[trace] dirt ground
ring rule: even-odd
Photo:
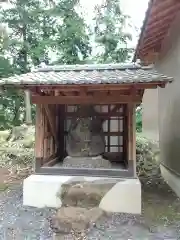
[[[21,183],[22,182],[22,178],[18,176],[15,174],[9,173],[11,172],[7,169],[9,168],[0,168],[0,192],[7,190],[8,188],[14,185],[17,185]]]
[[[171,240],[180,239],[180,201],[177,197],[161,179],[154,179],[153,181],[149,180],[142,180],[142,206],[143,210],[141,216],[135,216],[123,214],[114,214],[107,219],[103,219],[99,221],[93,230],[90,231],[86,239],[119,240],[136,239],[134,240],[157,239],[162,240],[166,239]],[[9,173],[7,169],[0,169],[0,209],[1,207],[0,216],[0,240],[7,240],[13,239],[18,240],[30,239],[45,240],[52,240],[52,232],[50,232],[48,219],[52,216],[55,210],[44,209],[24,208],[22,204],[22,193],[21,180],[17,179],[13,176],[9,177]],[[19,233],[23,234],[27,233],[27,235],[17,235],[13,238],[11,236],[3,238],[4,231],[8,230],[15,231],[18,229]],[[66,239],[72,240],[72,237]],[[47,233],[45,231],[49,229]]]
[[[155,179],[152,181],[148,181],[142,182],[142,203],[143,211],[142,215],[146,223],[150,223],[151,226],[156,226],[160,225],[167,226],[172,226],[179,227],[180,223],[180,200],[176,195],[162,179]]]

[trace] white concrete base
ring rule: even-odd
[[[171,172],[165,167],[162,165],[160,165],[161,174],[164,179],[171,188],[177,195],[179,198],[180,196],[180,177],[176,175]]]
[[[107,212],[120,212],[124,213],[141,214],[141,185],[139,179],[127,179],[121,182],[119,182],[112,187],[102,199],[99,206],[101,209]]]
[[[71,182],[84,181],[94,182],[103,184],[104,183],[114,183],[114,186],[110,190],[103,198],[100,203],[99,207],[106,211],[111,212],[120,212],[137,214],[141,214],[141,185],[139,179],[133,179],[111,178],[89,177],[62,176],[32,175],[24,180],[23,187],[23,204],[27,206],[38,207],[36,208],[50,207],[57,208],[61,207],[61,201],[59,196],[61,191],[61,185],[65,183]]]

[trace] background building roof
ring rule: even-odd
[[[136,61],[136,59],[140,59],[143,61],[144,59],[150,52],[159,53],[161,49],[162,43],[168,32],[172,24],[180,11],[180,1],[178,0],[150,0],[148,10],[147,10],[145,18],[141,32],[139,40],[134,57],[134,61]],[[152,57],[152,61],[153,63],[153,59]]]

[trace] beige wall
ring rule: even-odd
[[[174,40],[170,51],[166,54],[162,60],[156,63],[156,69],[160,72],[168,75],[174,77],[174,82],[166,86],[166,88],[159,89],[158,93],[159,97],[159,132],[160,148],[161,152],[160,157],[161,161],[168,167],[174,171],[180,174],[180,36]]]
[[[159,136],[158,119],[158,89],[148,89],[150,90],[146,90],[143,97],[142,112],[142,123],[143,133],[147,138],[155,140],[159,140]]]

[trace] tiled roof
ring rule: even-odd
[[[72,65],[52,66],[48,66],[41,68],[36,69],[32,72],[26,74],[16,75],[8,78],[4,78],[0,80],[0,85],[39,85],[43,84],[50,85],[79,84],[108,84],[139,83],[162,82],[167,82],[172,81],[172,78],[161,74],[156,71],[151,67],[143,67],[137,64],[101,64],[95,65],[94,63],[90,65]]]
[[[139,39],[135,53],[134,57],[134,61],[136,61],[136,59],[141,59],[142,61],[146,58],[149,52],[152,56],[152,52],[156,52],[155,56],[157,56],[157,53],[160,53],[162,49],[162,44],[168,34],[171,38],[172,33],[171,35],[169,31],[172,28],[178,29],[175,31],[178,31],[179,27],[179,23],[180,19],[179,15],[180,9],[180,1],[161,0],[150,0],[149,5],[147,10]],[[150,59],[149,60],[149,61],[154,62],[155,58],[157,57]]]

